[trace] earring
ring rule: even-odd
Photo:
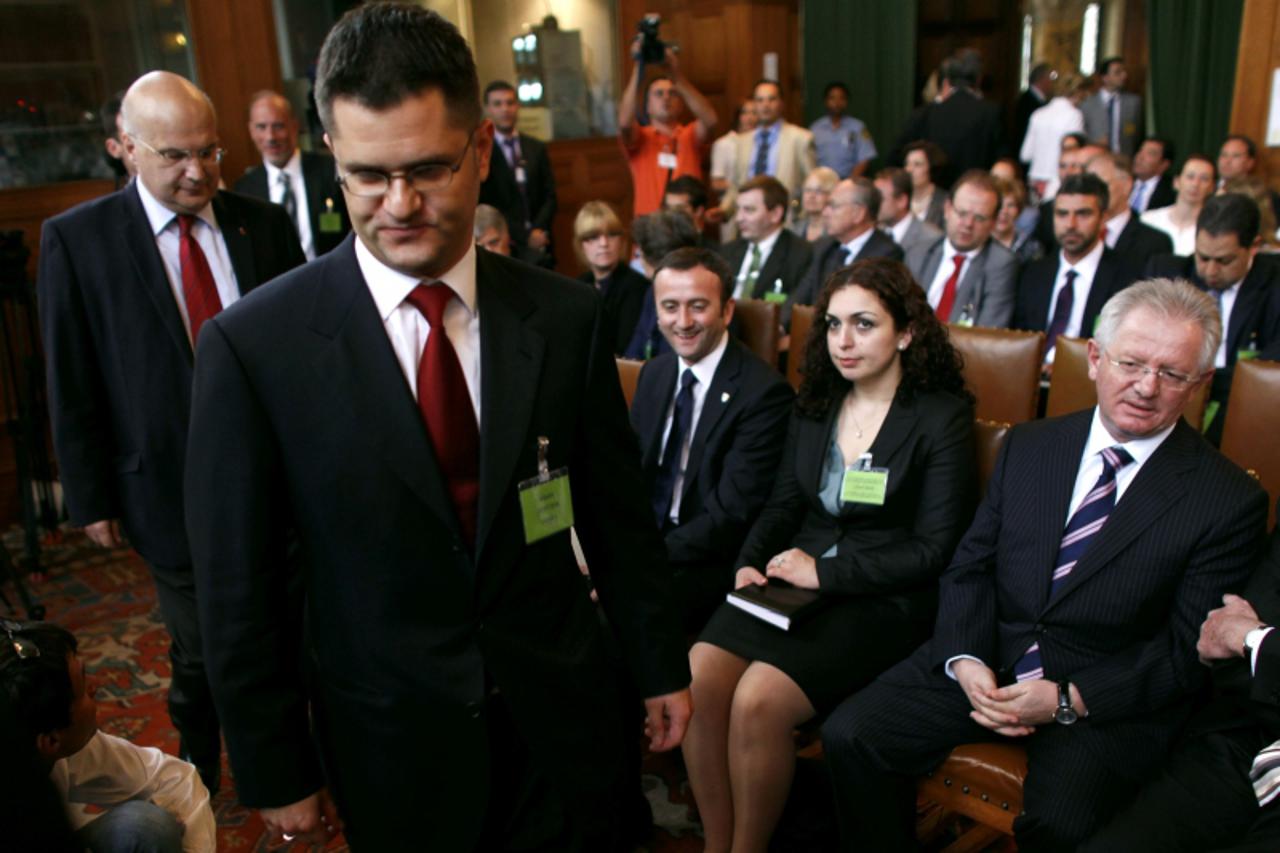
[[[904,342],[900,342],[897,347],[897,348],[900,352],[905,350],[907,346],[908,345]]]

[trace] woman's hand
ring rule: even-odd
[[[770,560],[766,568],[767,577],[784,580],[799,588],[810,589],[818,589],[819,583],[815,559],[800,549],[792,548],[777,555]]]
[[[767,578],[753,567],[742,567],[736,572],[734,589],[740,589],[749,585],[763,585],[767,584]]]

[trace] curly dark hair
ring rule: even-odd
[[[874,294],[892,317],[896,330],[911,328],[912,342],[901,354],[903,373],[896,395],[899,401],[909,400],[916,392],[940,390],[973,403],[973,395],[966,389],[962,374],[963,358],[952,346],[946,327],[938,320],[923,291],[902,262],[885,258],[859,260],[830,274],[814,307],[814,320],[803,350],[802,380],[797,399],[797,410],[805,417],[821,419],[842,400],[852,386],[840,373],[833,363],[827,345],[827,310],[833,294],[847,287],[858,286]]]

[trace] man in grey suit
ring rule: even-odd
[[[903,169],[896,167],[885,167],[875,176],[874,185],[881,195],[881,203],[878,219],[879,228],[889,236],[908,254],[918,245],[930,245],[943,235],[935,226],[920,219],[911,212],[910,205],[912,186],[910,175]]]
[[[990,238],[1000,197],[993,178],[986,171],[972,170],[963,175],[953,187],[945,206],[946,235],[907,253],[906,264],[927,295],[930,304],[943,322],[1002,328],[1009,325],[1014,310],[1017,261],[1013,254]]]
[[[1141,96],[1121,90],[1127,81],[1127,71],[1122,58],[1111,57],[1102,61],[1099,66],[1101,88],[1080,106],[1084,116],[1086,133],[1090,139],[1107,147],[1114,152],[1133,156],[1141,134]]]

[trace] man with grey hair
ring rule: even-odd
[[[488,204],[479,204],[476,209],[473,230],[475,241],[478,246],[494,253],[506,256],[512,256],[510,235],[506,219],[498,209]]]
[[[254,287],[304,262],[296,232],[282,208],[218,189],[221,155],[213,107],[204,93],[187,80],[168,72],[152,72],[138,79],[127,91],[122,106],[124,156],[137,166],[137,178],[118,192],[79,206],[44,223],[37,288],[46,355],[54,445],[70,518],[99,546],[117,548],[127,540],[146,561],[155,580],[160,611],[171,638],[170,716],[181,737],[180,752],[194,762],[211,793],[218,789],[220,758],[219,726],[206,678],[189,545],[184,524],[182,482],[192,384],[194,346],[202,324]]]
[[[1089,374],[1096,384],[1098,405],[1082,412],[1015,426],[1006,438],[982,504],[942,579],[933,639],[834,711],[823,728],[824,749],[842,811],[842,833],[847,849],[907,850],[913,838],[914,778],[936,767],[955,745],[979,741],[1021,744],[1029,755],[1023,810],[1012,823],[1019,849],[1072,850],[1113,814],[1133,787],[1163,759],[1205,674],[1195,652],[1199,624],[1225,593],[1244,582],[1261,544],[1267,509],[1266,495],[1254,480],[1218,453],[1181,416],[1188,399],[1210,376],[1221,329],[1213,301],[1186,282],[1150,279],[1109,299],[1089,348]]]
[[[813,305],[823,284],[831,273],[858,260],[877,257],[886,257],[902,261],[903,249],[887,234],[876,228],[882,199],[880,191],[872,180],[864,177],[841,180],[831,192],[823,211],[823,220],[826,234],[813,244],[813,259],[793,293],[783,320],[784,326],[788,325],[790,304]]]

